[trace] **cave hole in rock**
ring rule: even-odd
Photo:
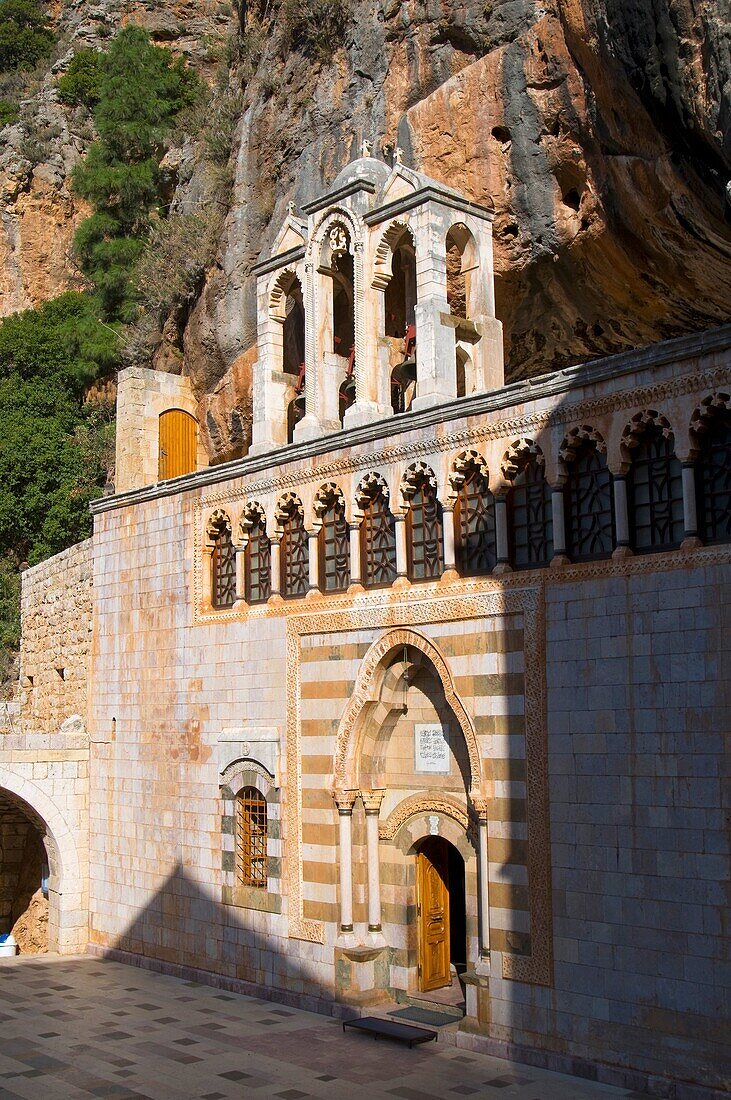
[[[508,144],[512,141],[510,130],[505,127],[496,126],[492,128],[491,134],[493,138],[504,145]]]
[[[49,869],[43,834],[38,826],[26,813],[20,800],[0,789],[0,935],[10,933],[15,937],[21,954],[42,954],[48,950],[48,887]]]
[[[562,200],[565,205],[577,212],[579,211],[581,198],[577,188],[572,188],[563,195]]]

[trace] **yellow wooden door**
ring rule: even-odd
[[[197,467],[197,420],[190,414],[180,409],[172,409],[161,414],[159,418],[159,445],[158,480],[162,481],[195,471]]]
[[[419,956],[420,990],[425,992],[446,986],[451,983],[448,872],[448,857],[446,845],[440,838],[430,838],[422,845],[417,857]]]

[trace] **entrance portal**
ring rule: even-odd
[[[428,837],[420,846],[417,853],[418,927],[418,942],[419,988],[423,993],[452,985],[452,967],[458,972],[466,966],[466,919],[464,863],[458,851],[442,837]]]

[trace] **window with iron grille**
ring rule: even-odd
[[[308,540],[303,517],[298,510],[292,510],[283,524],[280,554],[281,594],[284,598],[294,598],[304,596],[308,589]]]
[[[397,573],[396,562],[396,542],[395,521],[382,491],[369,500],[365,508],[360,531],[363,584],[367,587],[381,587],[389,585],[395,581]]]
[[[349,554],[349,530],[342,501],[334,500],[322,517],[322,524],[318,537],[320,560],[320,585],[322,590],[326,592],[344,591],[348,586],[350,577]]]
[[[638,552],[648,552],[678,547],[684,536],[682,478],[682,467],[674,452],[673,438],[666,436],[658,425],[649,425],[641,435],[639,443],[631,452],[632,461],[627,480],[627,492],[632,549]]]
[[[497,562],[494,497],[489,489],[487,478],[474,468],[465,479],[459,489],[454,514],[456,542],[455,548],[457,571],[464,576],[477,576],[491,573]]]
[[[408,574],[411,580],[418,580],[438,578],[442,571],[442,510],[435,491],[427,482],[423,482],[417,489],[411,498],[407,519]]]
[[[531,455],[515,476],[507,500],[511,549],[511,563],[515,569],[546,567],[553,555],[553,530],[551,489],[545,478],[544,465]]]
[[[267,803],[260,791],[253,787],[247,787],[238,795],[236,805],[236,877],[240,884],[257,887],[267,887]]]
[[[211,560],[211,580],[212,584],[211,599],[213,608],[227,608],[233,606],[236,596],[236,562],[235,549],[232,542],[230,531],[224,527],[220,527],[214,536]]]
[[[612,478],[606,464],[606,456],[599,452],[594,442],[587,442],[576,454],[568,469],[568,475],[564,488],[568,552],[573,561],[588,561],[610,556],[614,548],[614,514]]]
[[[731,413],[727,410],[715,418],[708,430],[703,433],[696,467],[698,514],[700,533],[705,543],[718,543],[731,541]]]
[[[246,601],[252,604],[267,602],[271,594],[271,545],[262,520],[258,519],[251,527],[248,534],[248,541],[245,552],[245,577]]]

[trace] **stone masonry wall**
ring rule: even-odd
[[[92,597],[91,540],[87,540],[26,571],[23,577],[21,611],[22,621],[20,700],[22,729],[28,732],[53,732],[72,716],[79,716],[86,725],[87,689],[87,673],[92,627]]]

